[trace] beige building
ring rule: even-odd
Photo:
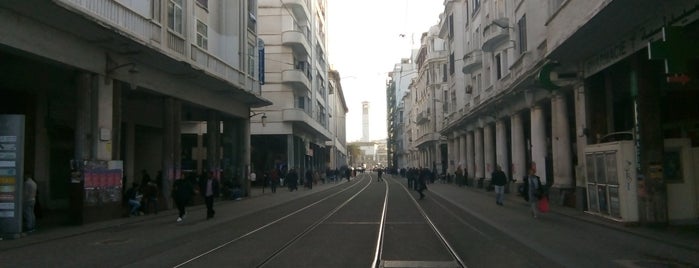
[[[260,0],[258,13],[259,35],[264,42],[265,51],[264,70],[264,84],[262,88],[262,96],[272,101],[273,105],[254,110],[256,115],[251,120],[253,168],[258,171],[275,168],[285,171],[292,167],[302,172],[310,169],[317,170],[324,170],[334,164],[331,158],[344,150],[340,142],[344,137],[336,138],[338,123],[343,123],[332,119],[333,113],[342,120],[343,101],[338,102],[336,98],[342,92],[333,90],[340,88],[328,82],[331,78],[327,56],[327,25],[326,8],[328,3],[324,0],[298,1]],[[344,130],[340,129],[338,133],[343,136]]]

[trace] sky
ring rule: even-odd
[[[362,101],[369,101],[369,132],[370,140],[387,139],[386,114],[386,83],[388,74],[401,59],[410,57],[410,49],[419,47],[421,34],[428,31],[430,27],[439,24],[439,15],[444,9],[442,0],[327,0],[327,16],[328,54],[330,66],[339,72],[344,95],[349,111],[346,118],[347,142],[359,141],[362,136]]]

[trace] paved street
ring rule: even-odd
[[[673,228],[657,230],[641,227],[626,227],[567,208],[553,206],[552,211],[535,219],[530,216],[528,207],[519,197],[509,194],[503,207],[495,205],[493,193],[473,188],[460,188],[450,184],[429,184],[425,200],[416,200],[417,192],[407,190],[405,179],[387,175],[385,182],[376,182],[375,173],[364,173],[348,182],[320,184],[308,189],[291,192],[283,188],[275,194],[257,188],[250,199],[216,202],[216,218],[205,220],[205,210],[201,205],[188,208],[188,215],[183,223],[175,223],[176,211],[172,210],[155,215],[126,218],[74,227],[50,228],[20,239],[0,241],[2,267],[261,267],[371,267],[378,255],[378,265],[386,267],[459,267],[460,262],[469,267],[690,267],[699,262],[699,247],[697,231]]]

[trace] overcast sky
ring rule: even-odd
[[[387,138],[386,123],[386,98],[385,93],[388,74],[401,59],[410,57],[411,48],[419,47],[419,39],[422,33],[428,31],[430,27],[439,23],[439,15],[443,10],[443,0],[328,0],[328,35],[329,41],[328,54],[330,63],[335,70],[339,71],[345,98],[349,109],[347,116],[347,142],[360,141],[362,134],[361,102],[370,101],[370,140]]]

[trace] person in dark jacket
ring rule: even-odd
[[[427,190],[426,183],[427,177],[429,174],[429,170],[425,168],[423,169],[418,169],[417,179],[416,184],[416,191],[420,194],[420,198],[418,199],[424,199],[425,196],[423,192],[426,188]]]
[[[174,182],[172,195],[174,199],[179,212],[179,215],[176,222],[180,222],[185,219],[186,214],[185,207],[189,203],[194,190],[190,182],[191,181],[187,179],[181,178]]]
[[[295,169],[293,168],[292,167],[289,171],[285,180],[289,188],[289,192],[290,191],[298,190],[297,186],[298,182],[298,175]]]
[[[205,202],[207,209],[207,219],[213,218],[215,214],[215,210],[213,208],[213,203],[215,197],[219,196],[220,189],[218,180],[214,178],[211,174],[205,172],[205,177],[200,182],[200,193],[204,196]]]
[[[499,165],[496,165],[496,169],[493,171],[491,175],[492,179],[492,184],[494,185],[494,189],[496,194],[496,204],[501,206],[503,205],[504,189],[507,182],[507,177],[505,173],[504,173]]]

